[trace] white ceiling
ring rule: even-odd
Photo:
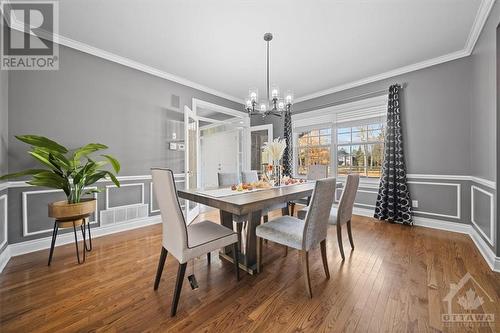
[[[265,44],[263,34],[269,31],[275,35],[271,45],[271,81],[279,84],[282,89],[292,88],[298,98],[334,87],[345,87],[354,82],[400,68],[451,54],[461,54],[468,44],[479,23],[476,17],[493,0],[422,0],[306,1],[284,0],[265,1],[253,0],[240,1],[228,0],[209,1],[203,0],[135,1],[125,0],[66,0],[60,2],[60,36],[123,57],[152,68],[156,71],[188,80],[241,100],[247,96],[249,87],[257,86],[263,98],[265,90]]]

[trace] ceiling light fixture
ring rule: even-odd
[[[285,93],[284,99],[280,98],[279,89],[277,85],[270,86],[270,74],[269,67],[270,69],[269,50],[269,43],[273,38],[272,33],[264,33],[264,39],[267,44],[267,80],[266,84],[267,94],[267,101],[258,102],[258,88],[253,88],[249,89],[249,95],[246,100],[245,107],[246,112],[250,115],[260,115],[264,117],[271,115],[281,117],[283,112],[290,112],[293,101],[293,92],[289,90]]]

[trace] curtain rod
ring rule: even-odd
[[[372,95],[381,95],[384,93],[388,93],[388,88],[385,89],[376,91],[374,91],[370,92],[350,97],[339,100],[333,102],[304,109],[298,110],[300,113],[314,110],[321,109],[338,105],[343,104],[347,102],[360,99],[362,97],[364,97]],[[401,88],[402,89],[406,88],[407,84],[406,82],[401,82],[403,83],[396,83],[394,84],[399,84]]]

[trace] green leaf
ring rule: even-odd
[[[109,155],[104,154],[100,156],[102,156],[106,158],[109,161],[113,168],[116,173],[119,173],[120,169],[120,164],[117,159],[110,155]]]
[[[44,154],[34,151],[30,152],[28,152],[28,153],[41,163],[46,166],[53,170],[58,170],[58,168],[49,161],[48,157],[44,156]]]
[[[87,177],[84,184],[86,186],[91,185],[95,183],[99,180],[106,177],[107,173],[106,171],[100,171],[87,176]]]
[[[113,183],[118,187],[120,187],[120,183],[113,173],[112,173],[108,171],[104,171],[110,178]]]
[[[60,169],[62,169],[66,171],[69,171],[70,169],[70,163],[68,159],[62,154],[58,152],[50,152],[49,157],[49,159],[53,165],[58,165]]]
[[[97,143],[91,143],[77,149],[73,152],[73,156],[72,158],[75,163],[81,159],[81,157],[85,156],[99,150],[107,149],[108,147],[105,145]]]
[[[32,135],[21,135],[15,137],[19,140],[35,147],[40,147],[45,148],[62,153],[67,153],[68,149],[54,141],[42,136]]]
[[[66,185],[66,179],[50,171],[44,171],[33,176],[33,179],[26,183],[33,185],[42,186],[53,188],[62,189],[64,190]]]
[[[28,175],[33,175],[38,173],[48,171],[44,169],[29,169],[20,172],[8,174],[4,175],[0,177],[0,180],[4,180],[22,177]]]

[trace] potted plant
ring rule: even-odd
[[[37,169],[30,169],[19,172],[1,176],[0,180],[12,179],[27,176],[32,177],[26,182],[31,185],[60,189],[65,193],[67,200],[56,202],[49,204],[49,216],[61,221],[69,221],[87,217],[95,211],[95,198],[85,196],[102,191],[97,188],[89,189],[89,187],[101,179],[108,177],[118,188],[120,184],[115,175],[120,171],[120,164],[114,157],[104,154],[99,155],[104,159],[97,161],[89,156],[94,153],[108,148],[105,144],[91,143],[71,151],[54,141],[42,136],[30,135],[15,136],[19,140],[32,146],[28,152],[43,168]],[[109,163],[114,172],[104,169]]]

